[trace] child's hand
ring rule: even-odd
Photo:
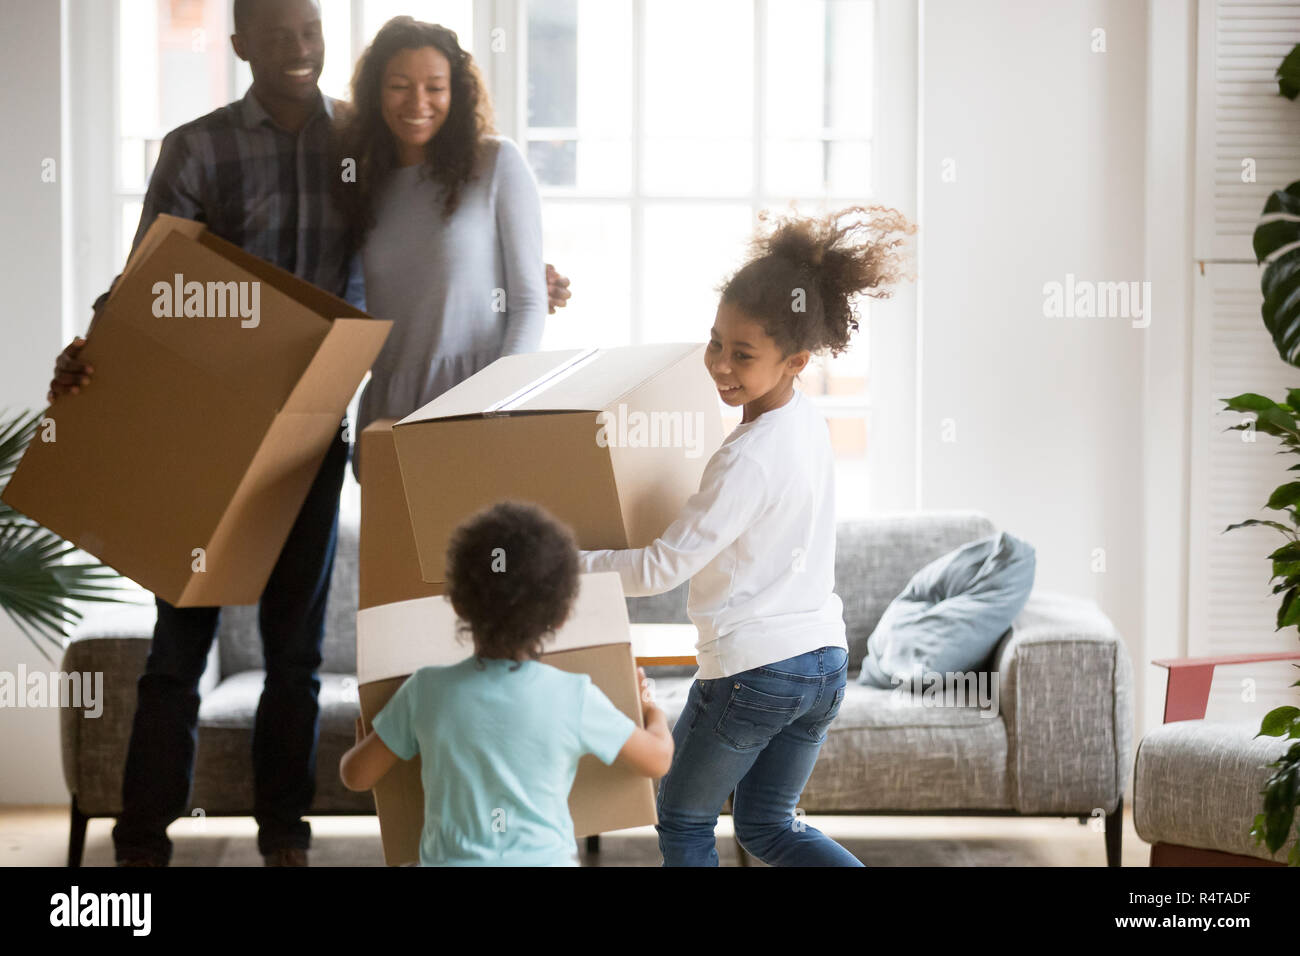
[[[662,713],[654,702],[653,680],[646,676],[643,667],[638,666],[637,671],[640,688],[640,696],[642,708],[643,725],[648,727],[656,713]]]
[[[362,719],[358,716],[355,721],[355,736],[354,743],[359,744],[366,736]]]

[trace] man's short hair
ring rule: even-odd
[[[233,13],[234,28],[237,34],[243,33],[246,27],[253,8],[259,0],[234,0]]]

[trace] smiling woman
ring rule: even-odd
[[[542,254],[541,208],[535,179],[516,144],[494,133],[490,101],[473,59],[450,28],[397,16],[383,26],[357,65],[353,83],[353,110],[342,132],[343,159],[354,161],[355,180],[336,183],[360,247],[369,313],[394,323],[358,404],[357,429],[379,418],[402,418],[505,355],[538,350],[547,308],[546,275]],[[360,444],[353,456],[354,473],[360,481]]]

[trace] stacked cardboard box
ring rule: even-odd
[[[422,666],[449,665],[465,658],[473,649],[457,639],[455,615],[444,595],[445,585],[422,582],[392,436],[391,420],[371,424],[361,435],[362,466],[361,587],[357,628],[359,693],[364,728],[369,731],[374,718],[409,675]],[[568,622],[558,631],[541,661],[565,671],[587,673],[617,708],[642,726],[626,608],[617,574],[582,575],[580,591]],[[589,754],[581,759],[568,802],[577,837],[656,823],[653,783],[618,766],[606,766]],[[425,808],[419,757],[399,763],[373,788],[386,862],[397,866],[417,862]]]

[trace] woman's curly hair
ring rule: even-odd
[[[393,57],[404,50],[433,47],[443,54],[450,64],[450,113],[426,147],[426,161],[432,179],[445,187],[443,213],[449,216],[457,209],[462,189],[479,171],[494,127],[489,94],[471,55],[460,47],[456,32],[442,26],[415,20],[408,16],[397,16],[385,22],[356,65],[352,81],[352,102],[340,118],[338,140],[341,157],[355,160],[355,181],[340,183],[339,198],[349,220],[354,242],[359,244],[374,223],[374,210],[378,192],[398,162],[395,140],[382,116],[382,90],[385,71]]]
[[[916,274],[903,272],[908,256],[897,248],[918,228],[894,208],[856,205],[819,217],[783,216],[769,229],[760,228],[750,244],[748,261],[719,287],[722,301],[753,317],[782,350],[783,358],[805,349],[815,353],[828,349],[833,356],[846,350],[858,323],[852,300],[860,293],[884,300],[893,294],[888,287],[904,279],[914,279]],[[766,210],[759,215],[760,223],[766,223],[772,218]]]
[[[473,635],[476,657],[515,658],[521,650],[533,660],[541,655],[543,642],[567,620],[579,586],[578,552],[572,532],[537,505],[515,501],[502,501],[474,515],[455,530],[447,551],[447,595],[459,620],[458,633]]]

